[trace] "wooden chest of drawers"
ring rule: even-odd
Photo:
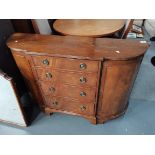
[[[32,56],[31,61],[33,72],[37,81],[39,88],[42,93],[44,101],[44,106],[53,109],[67,111],[82,115],[86,115],[86,117],[88,117],[94,120],[94,122],[96,121],[95,114],[95,109],[97,101],[98,82],[100,77],[99,78],[100,66],[100,62],[97,61],[83,60],[61,58],[57,58],[48,56]],[[51,113],[51,110],[48,112]]]
[[[117,117],[125,112],[127,108],[129,95],[143,56],[148,47],[147,43],[141,43],[138,41],[133,41],[95,38],[62,36],[50,36],[26,34],[14,34],[7,43],[11,50],[17,64],[26,82],[28,87],[34,98],[39,103],[40,107],[45,113],[50,114],[54,112],[60,112],[82,116],[88,119],[93,123],[102,123],[110,119]]]

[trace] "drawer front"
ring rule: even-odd
[[[57,69],[66,70],[72,70],[86,72],[98,72],[99,64],[99,62],[98,61],[82,60],[73,59],[63,58],[57,58],[41,56],[32,56],[33,61],[34,65],[40,67],[38,66],[43,67],[52,67]]]
[[[44,95],[57,96],[67,97],[79,100],[80,101],[95,102],[95,94],[96,90],[94,89],[82,87],[73,86],[69,85],[66,85],[58,83],[57,84],[46,82],[41,82],[40,85],[44,94]]]
[[[32,59],[35,66],[45,67],[49,67],[53,66],[54,62],[54,58],[50,57],[42,56],[32,56]]]
[[[47,105],[50,109],[51,108],[59,110],[67,111],[76,113],[80,114],[89,115],[94,115],[95,111],[94,109],[95,105],[93,104],[87,104],[84,102],[79,102],[72,100],[66,98],[56,97],[45,96],[46,103],[46,107]]]
[[[40,68],[36,68],[37,75],[39,79],[39,80],[46,81],[54,82],[55,81],[67,84],[83,86],[94,87],[96,87],[98,76],[98,74],[96,73],[79,73],[75,72],[73,73],[60,71],[52,69],[46,69]]]
[[[37,78],[42,81],[48,81],[53,82],[57,80],[60,80],[60,77],[56,77],[57,73],[55,70],[48,68],[50,69],[44,68],[35,68],[36,74],[37,74]]]
[[[87,72],[98,72],[99,63],[97,61],[81,60],[74,59],[70,59],[58,58],[60,59],[56,59],[55,64],[55,68],[58,68],[68,70],[73,70]]]

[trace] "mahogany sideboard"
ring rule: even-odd
[[[11,49],[13,56],[20,71],[23,76],[28,87],[33,97],[39,104],[42,111],[48,114],[52,114],[54,112],[59,112],[81,116],[89,120],[94,124],[99,123],[103,123],[108,120],[115,118],[125,113],[128,106],[128,99],[144,54],[147,50],[148,46],[147,42],[127,40],[104,38],[94,38],[82,37],[47,35],[32,34],[16,33],[11,36],[7,43],[8,47]]]

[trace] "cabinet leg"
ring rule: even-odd
[[[96,125],[97,123],[96,117],[90,116],[83,116],[87,121],[88,119],[90,123]]]
[[[96,125],[97,123],[96,118],[91,118],[90,121],[92,124]]]

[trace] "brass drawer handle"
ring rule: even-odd
[[[86,106],[82,105],[80,107],[81,111],[85,111],[86,110]]]
[[[52,74],[50,73],[46,73],[46,77],[48,78],[52,78]]]
[[[45,65],[49,65],[49,61],[46,59],[41,62]]]
[[[49,90],[50,92],[54,93],[55,92],[55,88],[54,87],[50,87]]]
[[[86,96],[86,93],[82,91],[81,93],[80,91],[80,96]]]
[[[87,65],[85,63],[81,63],[80,65],[80,69],[82,69],[82,70],[86,69]]]
[[[58,103],[59,102],[55,101],[51,103],[54,105],[58,105]]]
[[[80,83],[86,83],[87,81],[87,79],[86,78],[82,76],[81,78],[80,76]]]

